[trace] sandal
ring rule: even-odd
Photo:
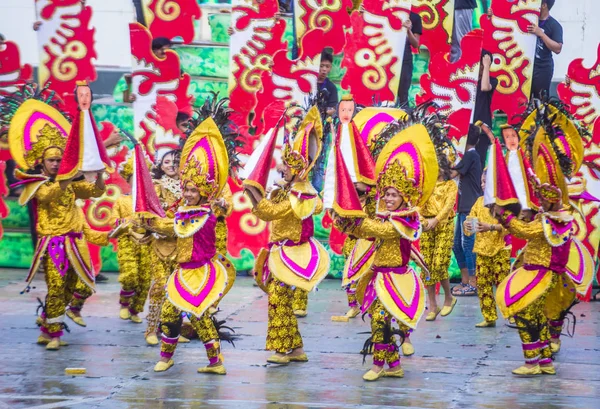
[[[471,284],[462,283],[459,285],[455,285],[457,286],[452,287],[451,291],[453,296],[474,296],[478,293],[477,292],[476,288],[470,285]]]

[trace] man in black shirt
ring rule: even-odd
[[[453,250],[461,272],[461,278],[462,282],[460,286],[455,286],[452,291],[454,295],[475,295],[476,291],[475,287],[476,257],[473,251],[475,235],[467,236],[464,234],[463,225],[473,206],[476,201],[483,193],[481,187],[482,168],[480,159],[475,147],[479,139],[480,129],[473,125],[471,125],[464,154],[462,159],[452,172],[453,177],[459,176],[459,186],[457,216],[455,231]]]
[[[473,118],[473,123],[475,124],[480,121],[492,128],[492,115],[491,106],[493,94],[498,84],[498,80],[490,75],[490,69],[492,61],[492,55],[488,51],[484,50],[482,52],[481,65],[479,73],[479,79],[477,89]],[[487,151],[490,144],[489,139],[485,133],[481,132],[476,146],[476,150],[480,157],[482,170],[484,168],[487,155]]]
[[[548,95],[554,72],[554,63],[552,53],[558,54],[562,51],[563,39],[563,28],[557,20],[550,16],[550,11],[554,5],[555,0],[543,0],[540,13],[539,25],[532,24],[528,26],[528,32],[537,35],[537,43],[532,82],[531,93],[531,98],[540,98],[543,94]]]
[[[453,25],[450,61],[453,63],[460,59],[462,53],[460,43],[463,37],[468,33],[473,30],[473,12],[477,5],[476,0],[455,0],[454,25]]]
[[[321,59],[319,73],[317,81],[318,91],[326,90],[327,99],[325,103],[326,107],[326,114],[330,116],[335,114],[338,101],[338,93],[335,85],[328,77],[329,74],[332,68],[333,58],[332,54],[324,50],[321,55]]]
[[[413,57],[411,47],[418,48],[420,43],[420,37],[423,31],[422,22],[420,15],[411,11],[409,17],[409,19],[403,22],[403,26],[407,28],[407,39],[404,51],[401,73],[398,91],[398,103],[400,106],[407,105],[408,103],[409,90],[412,82],[413,66]]]

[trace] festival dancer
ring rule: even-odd
[[[149,229],[157,231],[164,235],[176,237],[177,243],[177,267],[167,280],[166,289],[167,299],[162,306],[160,325],[162,334],[161,357],[153,370],[160,372],[168,370],[174,363],[172,358],[178,343],[182,324],[182,312],[187,313],[193,327],[204,344],[210,365],[198,369],[198,372],[222,375],[226,374],[220,347],[220,335],[217,326],[207,311],[210,306],[222,297],[229,281],[235,278],[235,269],[227,259],[216,251],[216,228],[217,218],[211,206],[211,200],[220,195],[227,182],[229,170],[229,156],[222,136],[214,121],[209,117],[188,138],[182,152],[181,182],[185,204],[179,207],[172,218],[156,219],[147,219],[146,223]]]
[[[414,124],[411,118],[387,127],[378,137],[375,150],[378,197],[385,203],[385,211],[379,211],[377,220],[358,217],[354,218],[337,216],[335,222],[344,231],[359,237],[375,238],[378,246],[372,270],[359,280],[357,294],[363,312],[370,312],[372,334],[362,351],[368,352],[370,344],[374,345],[373,366],[362,378],[367,381],[374,381],[382,377],[404,377],[394,336],[399,334],[402,342],[407,342],[407,335],[415,328],[425,309],[425,289],[418,275],[407,263],[415,252],[411,244],[420,238],[421,230],[420,218],[417,206],[423,206],[433,191],[439,171],[436,149],[426,127],[420,124]],[[344,200],[344,195],[337,194],[336,201]],[[398,323],[399,329],[393,328],[393,320]],[[440,128],[432,127],[433,132],[440,132]],[[386,361],[390,369],[384,371]],[[338,178],[337,185],[343,185],[342,181]]]
[[[113,205],[110,225],[114,227],[110,238],[118,237],[118,245],[117,256],[120,272],[118,280],[121,284],[121,288],[119,302],[121,307],[119,315],[122,320],[130,320],[134,323],[143,323],[139,315],[143,310],[150,286],[152,265],[151,260],[151,250],[149,244],[151,239],[150,232],[132,225],[134,213],[133,208],[133,201],[131,195],[121,195]],[[121,177],[131,185],[134,169],[134,155],[133,150],[128,159],[119,170]]]
[[[452,180],[450,169],[455,158],[455,153],[452,149],[451,155],[440,164],[440,172],[432,194],[420,211],[423,224],[423,231],[420,241],[420,249],[429,272],[429,277],[424,272],[421,277],[427,289],[428,296],[429,312],[426,317],[426,321],[434,321],[440,313],[443,318],[450,314],[453,310],[457,300],[451,293],[448,271],[451,261],[454,236],[454,220],[455,214],[454,210],[458,189],[456,182]],[[436,286],[440,282],[445,297],[443,309],[438,307],[436,297]]]
[[[145,335],[146,342],[150,345],[157,345],[159,341],[157,335],[161,309],[165,298],[165,287],[167,279],[176,268],[176,246],[177,240],[173,237],[168,237],[155,233],[151,244],[152,250],[151,254],[152,270],[152,281],[149,293],[149,310],[146,319],[148,324]],[[180,150],[164,148],[156,151],[156,166],[153,173],[156,192],[164,209],[168,211],[181,197],[181,188],[179,178]],[[170,211],[168,215],[174,215]]]
[[[68,123],[54,108],[40,101],[29,100],[19,108],[12,119],[9,134],[9,143],[12,156],[23,171],[18,170],[14,173],[23,189],[19,202],[22,206],[33,199],[37,207],[37,225],[38,241],[30,270],[26,281],[29,286],[40,266],[44,265],[47,292],[38,344],[45,344],[47,350],[57,350],[66,343],[61,341],[67,306],[70,302],[70,316],[85,325],[80,313],[83,302],[95,291],[94,274],[85,238],[95,236],[86,223],[81,210],[76,204],[76,200],[102,196],[105,190],[103,171],[98,172],[93,183],[82,180],[69,179],[60,182],[56,181],[67,141],[62,130],[68,128]],[[106,245],[107,238],[97,237],[94,242]],[[39,127],[27,127],[31,120],[37,120]],[[37,134],[30,134],[31,129],[38,129]]]
[[[329,267],[329,256],[325,248],[313,238],[314,232],[313,215],[322,211],[322,203],[316,191],[307,179],[321,148],[322,124],[317,107],[313,106],[306,115],[292,139],[285,141],[281,165],[285,181],[282,187],[274,190],[266,198],[266,185],[278,131],[271,133],[271,142],[261,156],[256,166],[244,183],[247,194],[253,205],[253,213],[262,220],[272,222],[269,249],[263,249],[257,258],[255,269],[257,283],[269,295],[268,316],[268,325],[266,349],[276,352],[266,360],[271,363],[284,364],[291,362],[307,362],[308,358],[303,348],[303,342],[293,310],[294,287],[309,292],[327,275]]]
[[[476,277],[480,307],[484,320],[474,326],[480,328],[495,327],[497,318],[496,304],[493,290],[507,275],[510,271],[511,265],[510,259],[511,249],[507,232],[492,215],[489,208],[484,205],[484,197],[480,196],[476,201],[463,227],[467,236],[477,233],[475,238],[474,251],[477,255],[476,266]],[[482,179],[482,188],[485,192],[485,170]],[[492,145],[490,149],[496,149],[496,145]],[[499,160],[504,160],[501,156]]]
[[[348,169],[350,178],[360,196],[368,195],[375,185],[374,161],[369,150],[353,120],[356,113],[356,103],[351,95],[345,95],[338,105],[337,114],[340,122],[332,145],[329,151],[323,192],[323,201],[325,209],[332,209],[334,200],[335,182],[338,169],[335,158],[335,152],[339,150]],[[345,316],[331,318],[335,321],[346,321],[359,315],[359,309],[356,303],[356,292],[355,283],[343,284],[346,289],[348,302],[350,308]],[[349,236],[344,243],[345,255],[350,253],[357,243]],[[367,243],[361,242],[361,248],[368,247]]]
[[[518,212],[509,206],[518,202],[510,178],[496,174],[496,192],[499,186],[509,187],[513,191],[497,200],[494,209],[495,216],[512,235],[528,241],[522,253],[522,265],[515,270],[497,287],[496,300],[504,317],[515,317],[522,343],[525,360],[525,365],[513,370],[513,374],[527,376],[556,373],[551,357],[552,353],[550,348],[551,336],[548,321],[560,320],[562,314],[570,308],[575,297],[574,283],[563,273],[566,269],[572,240],[573,217],[564,207],[568,202],[568,191],[565,177],[569,178],[579,170],[583,156],[583,144],[577,129],[565,120],[566,116],[556,107],[549,103],[544,102],[539,109],[535,109],[521,127],[522,134],[527,135],[522,141],[529,164],[528,176],[534,180],[536,192],[540,200],[540,210],[532,222],[525,222],[517,219]]]

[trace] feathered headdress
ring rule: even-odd
[[[213,118],[209,116],[195,128],[187,140],[183,148],[181,158],[181,181],[182,189],[188,183],[192,183],[200,191],[201,195],[209,199],[219,197],[227,181],[229,173],[236,170],[237,157],[235,140],[239,136],[233,132],[228,133],[226,137],[234,139],[226,142]],[[234,158],[234,163],[230,164],[230,157]]]
[[[60,102],[53,93],[30,84],[24,84],[20,91],[5,98],[0,106],[0,121],[2,129],[8,132],[8,141],[11,155],[20,168],[26,170],[34,167],[46,157],[52,156],[60,157],[64,151],[71,125],[67,119],[57,108]]]
[[[382,195],[386,187],[395,187],[405,199],[414,206],[424,204],[432,193],[441,168],[444,173],[450,173],[451,161],[456,154],[453,144],[448,138],[446,132],[445,117],[435,113],[427,113],[430,104],[422,104],[410,113],[388,124],[374,140],[372,146],[372,153],[376,161],[376,174],[380,175],[377,184],[379,194]]]
[[[559,100],[551,99],[542,101],[534,101],[530,107],[529,114],[520,128],[521,144],[531,165],[534,174],[530,175],[534,182],[539,196],[552,203],[568,203],[569,199],[566,178],[570,178],[578,172],[583,162],[584,152],[581,130],[577,127],[573,119]]]

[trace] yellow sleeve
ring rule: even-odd
[[[399,238],[400,236],[399,232],[396,229],[391,222],[387,221],[383,222],[377,221],[367,218],[365,218],[357,227],[352,230],[352,235],[356,236],[360,238],[375,238],[384,240],[389,239]]]
[[[157,218],[159,217],[151,219],[149,222],[150,230],[164,235],[170,237],[175,237],[174,224],[174,219],[170,218]]]
[[[117,220],[122,218],[121,217],[120,204],[121,200],[119,198],[113,205],[111,215],[111,217],[108,224],[113,227],[115,227]]]
[[[313,214],[316,215],[320,214],[323,210],[323,202],[320,197],[317,197],[317,204],[315,208],[315,210]]]
[[[41,203],[50,203],[54,201],[58,200],[65,191],[61,188],[58,182],[50,182],[46,183],[39,187],[35,195],[36,200]]]
[[[507,229],[512,235],[520,239],[528,240],[533,239],[540,236],[544,234],[543,229],[542,223],[540,219],[536,219],[531,222],[526,222],[518,219],[515,217],[508,223]]]
[[[98,197],[102,196],[106,189],[101,189],[97,187],[95,183],[91,183],[86,181],[79,181],[71,183],[71,185],[75,193],[76,197],[80,199],[86,199]]]
[[[83,231],[84,237],[87,242],[100,246],[107,246],[109,242],[109,238],[108,236],[109,232],[103,232],[92,229],[87,223],[83,223]]]
[[[264,198],[253,208],[253,214],[259,218],[264,221],[271,221],[281,219],[283,218],[292,211],[291,204],[288,199],[276,204],[269,200]]]
[[[233,195],[230,188],[228,184],[226,184],[221,194],[221,198],[225,200],[226,204],[226,209],[224,210],[219,206],[211,206],[211,207],[217,218],[222,217],[227,217],[231,215],[233,208]]]
[[[440,222],[443,222],[447,220],[450,214],[454,208],[454,204],[456,203],[456,199],[458,188],[455,182],[449,180],[445,198],[445,202],[442,208],[439,213],[435,218]]]

